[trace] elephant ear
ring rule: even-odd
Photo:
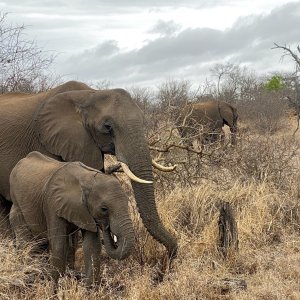
[[[220,113],[225,122],[225,124],[229,126],[230,127],[234,126],[236,122],[236,115],[234,110],[232,106],[226,103],[221,103],[220,106]]]
[[[55,177],[52,181],[52,187],[54,191],[52,200],[57,216],[61,217],[65,219],[69,222],[74,224],[80,228],[93,232],[97,232],[97,227],[95,221],[89,211],[85,203],[85,196],[78,179],[74,176],[66,172],[66,168],[62,168],[59,173],[64,173],[59,175],[53,176]]]
[[[64,161],[80,161],[89,166],[99,169],[103,169],[103,161],[101,152],[90,134],[84,126],[81,114],[74,101],[74,97],[76,96],[76,101],[83,102],[88,96],[92,92],[88,91],[72,92],[61,93],[45,100],[37,112],[35,118],[35,127],[39,138],[41,142],[49,152],[57,156],[61,156]]]

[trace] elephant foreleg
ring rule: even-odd
[[[75,266],[75,256],[76,250],[78,246],[78,242],[79,236],[78,238],[78,233],[76,230],[76,232],[70,235],[69,238],[69,244],[67,260],[67,264],[70,269],[74,270]]]
[[[86,284],[89,286],[93,284],[97,284],[99,282],[100,268],[100,260],[101,244],[99,236],[99,231],[96,233],[84,230],[82,230],[83,236],[83,244],[84,260],[85,266]]]
[[[49,242],[50,250],[50,263],[51,267],[50,274],[56,284],[58,282],[59,276],[64,274],[66,268],[67,256],[69,244],[69,236],[67,233],[67,227],[64,220],[58,219],[57,221],[49,226],[48,233]]]

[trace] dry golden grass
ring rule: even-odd
[[[166,177],[176,181],[171,184],[157,183],[157,205],[163,222],[169,230],[177,236],[179,244],[179,254],[165,274],[163,282],[159,283],[155,280],[159,268],[165,257],[165,249],[150,237],[142,225],[133,200],[130,203],[130,209],[136,232],[136,245],[132,256],[123,261],[115,261],[108,258],[102,250],[103,265],[101,286],[89,290],[70,274],[60,279],[57,295],[59,299],[166,299],[170,300],[181,299],[265,299],[300,299],[300,186],[298,178],[299,165],[297,157],[300,153],[297,148],[299,137],[297,132],[295,144],[284,142],[282,132],[267,141],[265,136],[250,137],[247,131],[247,137],[236,150],[227,151],[223,161],[209,165],[209,161],[205,160],[205,178],[182,183],[179,175]],[[0,299],[54,299],[52,282],[45,277],[47,265],[44,259],[30,257],[29,253],[30,245],[21,251],[17,251],[10,240],[4,240],[0,245],[1,270],[0,275]],[[225,260],[220,254],[217,248],[219,207],[220,201],[226,201],[230,203],[235,212],[239,237],[239,252],[230,254]],[[235,280],[244,280],[248,286],[245,290],[227,283]],[[79,249],[77,256],[77,267],[81,269],[81,254]],[[273,152],[281,151],[279,156],[269,154]],[[130,194],[130,188],[123,182],[124,187]],[[259,168],[262,161],[267,169]],[[255,155],[251,156],[251,148]],[[181,180],[187,181],[187,176]],[[294,129],[289,129],[290,134]]]

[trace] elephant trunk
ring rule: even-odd
[[[178,247],[176,238],[167,231],[161,221],[155,203],[153,185],[142,185],[132,181],[132,184],[137,204],[138,209],[144,225],[153,238],[164,245],[167,249],[170,258],[176,256]],[[136,171],[134,171],[140,178],[141,175]],[[151,180],[149,175],[147,180]]]
[[[104,246],[108,255],[112,258],[120,260],[124,259],[129,256],[133,247],[134,243],[134,237],[133,226],[131,221],[127,216],[123,218],[118,218],[119,221],[117,222],[110,220],[109,225],[103,231]]]
[[[177,253],[177,243],[176,238],[167,231],[161,221],[156,207],[153,184],[143,184],[131,181],[134,192],[137,206],[143,222],[149,233],[158,241],[164,245],[167,249],[170,257],[175,257]],[[127,142],[123,144],[127,145],[122,153],[121,160],[128,164],[129,167],[134,174],[140,178],[149,181],[153,181],[152,164],[149,148],[145,138],[141,139],[140,137],[144,135],[140,128],[132,128],[132,139],[127,138]],[[126,149],[131,149],[131,153],[126,153]],[[126,131],[130,133],[130,130]],[[130,148],[128,145],[130,142]],[[140,138],[135,138],[137,136]]]

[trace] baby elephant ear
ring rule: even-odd
[[[74,224],[80,228],[93,232],[97,232],[97,227],[95,221],[89,212],[87,207],[84,201],[84,194],[82,190],[81,186],[77,178],[69,174],[64,174],[56,177],[55,178],[53,199],[54,203],[54,208],[56,211],[57,216],[61,217]]]
[[[35,118],[35,129],[41,142],[49,152],[57,156],[61,156],[64,161],[81,161],[90,166],[99,169],[103,169],[103,162],[101,152],[90,134],[84,126],[81,114],[77,106],[84,102],[90,95],[91,91],[83,91],[77,92],[71,91],[58,94],[54,96],[44,100],[41,106],[36,113]]]

